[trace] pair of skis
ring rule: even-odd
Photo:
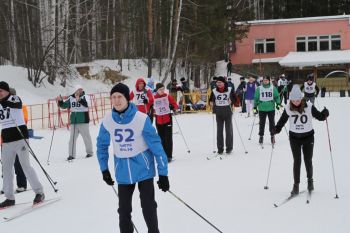
[[[221,160],[224,158],[229,156],[232,155],[232,151],[231,153],[225,153],[219,154],[217,153],[213,155],[205,157],[207,158],[207,160],[217,159],[218,158]]]
[[[7,216],[3,217],[4,222],[12,221],[13,220],[28,214],[36,210],[52,204],[57,202],[61,200],[60,196],[56,198],[48,199],[36,204],[31,205],[28,207],[24,208],[10,216]],[[22,203],[14,205],[15,206],[21,205],[24,204],[29,204],[29,202],[27,203]],[[3,210],[11,208],[12,206],[7,208],[1,209]]]
[[[276,208],[286,204],[287,203],[291,200],[295,198],[296,197],[300,196],[300,194],[307,193],[306,200],[306,204],[309,204],[311,202],[312,192],[312,191],[305,190],[300,192],[299,193],[299,194],[292,194],[287,198],[277,203],[274,203],[274,207],[276,207]]]

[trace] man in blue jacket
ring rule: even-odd
[[[165,192],[169,190],[168,169],[167,157],[162,146],[160,138],[147,115],[137,110],[136,106],[130,102],[129,89],[126,85],[119,83],[112,88],[110,94],[113,108],[111,113],[106,114],[100,127],[99,134],[97,138],[97,156],[103,176],[103,180],[109,185],[115,185],[108,168],[108,161],[109,155],[108,150],[111,140],[114,153],[115,175],[118,185],[119,206],[118,210],[119,216],[119,227],[121,233],[133,233],[133,226],[131,218],[132,206],[132,196],[137,182],[139,188],[142,210],[145,221],[148,228],[148,233],[159,233],[157,214],[157,204],[155,199],[153,179],[156,174],[155,161],[156,160],[159,178],[158,185],[161,190]]]

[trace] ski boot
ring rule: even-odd
[[[0,208],[5,208],[15,205],[15,200],[6,199],[6,200],[1,203],[0,204]]]
[[[311,178],[312,179],[308,179],[308,183],[307,188],[309,192],[313,191],[314,189],[313,179]]]
[[[299,184],[295,184],[294,183],[293,188],[291,192],[291,194],[292,196],[300,194],[299,193]]]
[[[275,143],[275,136],[273,135],[271,135],[271,144],[274,145]]]
[[[263,144],[263,136],[260,136],[259,139],[259,144]]]
[[[44,193],[39,193],[41,194],[36,194],[36,195],[33,201],[33,205],[38,204],[44,201],[45,200],[45,196]]]

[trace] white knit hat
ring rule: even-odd
[[[76,86],[75,84],[74,91],[75,92],[80,89],[84,89],[83,88],[81,85],[77,84]]]
[[[298,84],[294,84],[289,96],[289,99],[292,100],[301,100],[303,97],[301,90],[300,91],[300,86]]]

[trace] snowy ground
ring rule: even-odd
[[[245,118],[236,111],[235,116],[246,147],[249,153],[245,153],[234,125],[234,155],[221,159],[206,160],[213,150],[213,119],[210,113],[180,115],[176,116],[192,153],[188,155],[176,122],[174,126],[174,156],[176,160],[169,165],[169,178],[172,191],[219,228],[222,232],[257,233],[348,233],[350,229],[350,184],[348,180],[350,159],[348,153],[347,138],[350,127],[345,117],[350,114],[350,98],[333,98],[319,99],[319,107],[327,106],[330,111],[329,123],[339,199],[334,199],[335,195],[326,127],[326,123],[314,121],[315,134],[314,168],[315,191],[310,205],[305,204],[305,194],[278,208],[274,208],[272,204],[287,197],[292,187],[292,157],[286,134],[283,130],[278,137],[273,156],[269,190],[263,190],[266,180],[271,147],[267,144],[263,150],[257,145],[257,126],[254,127],[252,140],[248,141],[253,118]],[[36,135],[44,136],[43,140],[31,140],[31,146],[47,171],[58,183],[59,193],[55,194],[34,160],[32,161],[45,187],[47,199],[57,196],[63,197],[60,202],[45,207],[13,221],[0,224],[1,232],[12,233],[32,232],[43,233],[82,232],[86,233],[105,232],[118,232],[117,198],[111,188],[103,182],[96,157],[88,159],[78,159],[72,163],[66,163],[69,132],[65,129],[56,130],[52,149],[50,167],[46,164],[52,131],[35,131]],[[156,188],[160,231],[164,233],[208,233],[216,231],[170,194],[161,192]],[[147,232],[139,202],[137,189],[134,194],[133,221],[140,232]],[[35,195],[30,191],[15,196],[18,203],[31,201]],[[24,204],[11,209],[0,211],[0,218],[25,208]],[[79,137],[78,153],[82,158],[85,154],[82,139]],[[301,190],[306,188],[305,170],[302,166]],[[98,126],[91,126],[91,133],[95,142]],[[265,141],[269,139],[267,134]]]

